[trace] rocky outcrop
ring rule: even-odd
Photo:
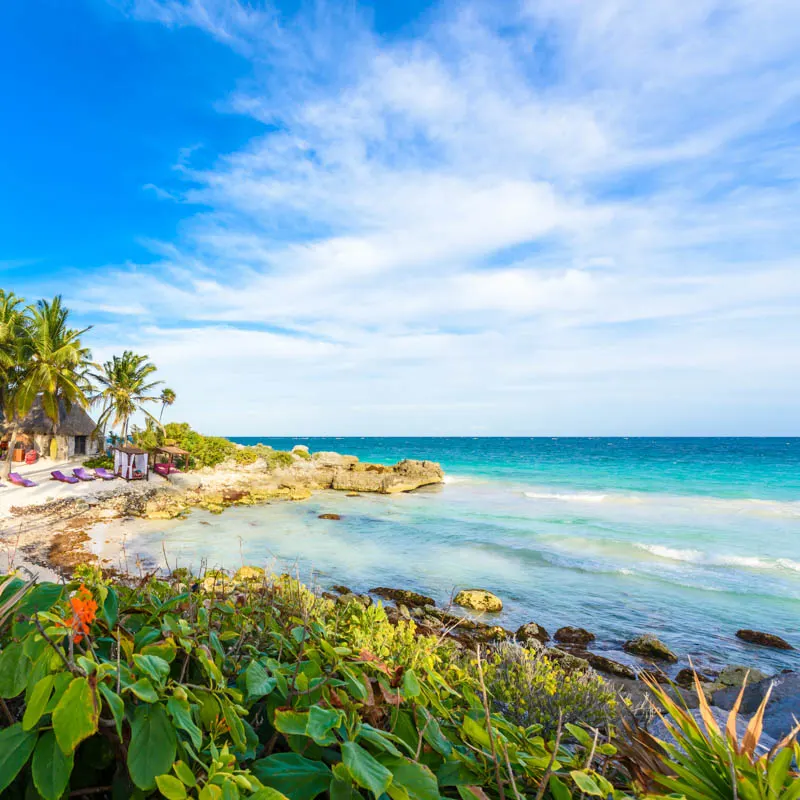
[[[453,600],[454,604],[473,610],[481,612],[498,612],[502,610],[503,606],[501,599],[489,591],[480,589],[469,589],[460,591]]]
[[[746,642],[766,647],[784,650],[791,650],[795,649],[791,644],[779,636],[773,634],[747,629],[741,629],[736,632],[737,638]]]
[[[677,662],[678,658],[676,654],[672,651],[653,634],[644,634],[624,642],[623,649],[628,653],[648,659],[665,661],[672,663]]]
[[[413,591],[386,587],[377,587],[370,590],[370,593],[406,606],[413,607],[435,606],[434,599]]]
[[[584,628],[566,626],[557,630],[554,635],[555,640],[562,644],[576,646],[584,647],[595,640],[595,635]]]
[[[516,632],[515,637],[520,644],[527,644],[533,641],[540,643],[546,643],[551,638],[544,627],[534,622],[529,622],[519,627]]]

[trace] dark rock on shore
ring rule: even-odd
[[[348,587],[344,585],[334,585],[330,588],[339,594],[353,594],[352,590]]]
[[[546,643],[551,638],[544,627],[534,622],[529,622],[519,627],[516,632],[515,637],[522,644],[527,644],[533,641],[541,643]]]
[[[784,650],[793,650],[795,648],[785,640],[777,635],[748,629],[742,629],[737,631],[736,635],[739,639],[752,644]]]
[[[642,681],[647,681],[659,684],[670,684],[672,679],[662,670],[654,666],[650,668],[641,670],[638,674],[638,679]]]
[[[585,629],[578,627],[565,626],[557,630],[554,635],[555,640],[562,644],[584,647],[596,638],[594,634]]]
[[[397,589],[385,587],[377,587],[370,590],[370,593],[377,595],[382,598],[391,600],[398,604],[402,604],[408,606],[435,606],[436,604],[433,598],[409,590]]]
[[[556,662],[564,669],[571,672],[576,671],[584,672],[591,668],[587,659],[563,650],[559,648],[552,647],[544,650],[544,655],[552,661]]]
[[[329,520],[341,520],[341,515],[334,513],[324,513],[319,515],[318,519]]]
[[[623,645],[623,649],[628,653],[649,659],[658,660],[674,663],[678,660],[677,655],[672,651],[653,634],[644,634],[627,641]]]
[[[686,688],[694,688],[694,675],[695,671],[689,668],[682,668],[677,674],[674,680],[675,683],[680,686]],[[697,673],[699,679],[701,683],[711,683],[715,680],[714,676],[709,675],[698,670]]]
[[[599,672],[621,678],[632,680],[636,679],[636,672],[630,667],[601,655],[589,652],[585,652],[580,654],[590,665],[593,668]]]

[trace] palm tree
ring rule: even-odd
[[[36,399],[40,398],[44,412],[56,427],[59,423],[61,403],[69,411],[73,405],[88,408],[86,373],[90,357],[90,351],[82,345],[80,337],[90,328],[78,330],[68,325],[69,312],[63,305],[59,295],[51,301],[40,300],[35,306],[29,306],[17,328],[15,340],[4,360],[11,365],[6,368],[6,378],[11,371],[11,380],[4,384],[4,414],[10,425],[11,433],[3,474],[7,477],[11,467],[11,458],[19,431],[19,421],[28,414]]]
[[[120,425],[123,443],[127,441],[130,419],[135,413],[140,411],[148,418],[159,424],[155,417],[144,408],[145,403],[158,402],[160,397],[151,392],[163,381],[147,381],[156,370],[155,365],[148,361],[148,356],[135,354],[131,351],[126,351],[120,356],[114,356],[102,365],[94,365],[99,371],[91,374],[91,378],[98,384],[99,389],[92,399],[93,403],[103,403],[103,408],[98,425],[104,429],[109,420],[113,417],[112,427]]]
[[[165,388],[161,391],[160,400],[162,405],[159,417],[159,422],[161,422],[165,408],[172,405],[176,399],[176,395],[175,391],[169,388]]]

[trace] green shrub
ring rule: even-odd
[[[592,671],[568,671],[542,653],[514,644],[502,643],[487,658],[486,684],[495,706],[505,717],[522,726],[539,725],[548,736],[556,732],[560,715],[563,723],[580,723],[597,728],[607,726],[615,717],[616,705],[615,692],[605,681]]]
[[[112,469],[114,468],[114,460],[112,456],[103,453],[88,459],[83,462],[83,466],[89,468],[93,469],[97,468]]]
[[[190,466],[195,468],[216,466],[224,461],[236,456],[238,449],[234,443],[222,437],[209,437],[196,432],[186,423],[169,423],[164,428],[163,443],[175,445],[190,453]]]
[[[266,458],[268,469],[272,470],[273,469],[282,468],[290,466],[294,463],[294,457],[291,452],[270,450]]]
[[[0,791],[11,800],[37,796],[52,800],[108,786],[107,796],[271,800],[314,800],[319,794],[334,800],[358,800],[388,796],[394,800],[476,799],[510,797],[576,798],[589,787],[609,795],[614,789],[598,770],[615,751],[610,744],[595,745],[588,733],[569,749],[546,740],[537,726],[524,727],[499,714],[488,712],[481,684],[450,644],[443,649],[433,637],[416,636],[413,622],[391,626],[382,608],[334,602],[318,597],[287,576],[237,579],[218,572],[208,578],[211,590],[185,588],[206,582],[149,579],[106,584],[95,570],[80,573],[87,583],[27,585],[16,577],[0,579]]]
[[[249,465],[254,463],[258,458],[257,452],[249,448],[245,448],[243,449],[238,449],[235,454],[235,460],[238,465]]]

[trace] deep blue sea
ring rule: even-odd
[[[220,516],[197,514],[182,523],[154,523],[135,543],[144,552],[159,553],[166,534],[167,551],[185,563],[235,567],[242,563],[291,565],[321,586],[345,582],[358,591],[381,585],[414,588],[445,602],[460,587],[486,587],[501,596],[506,606],[498,622],[511,628],[533,619],[552,631],[563,625],[580,625],[597,633],[597,649],[625,661],[620,644],[633,634],[652,630],[682,656],[681,667],[689,656],[702,667],[741,662],[769,670],[800,667],[800,652],[785,653],[743,644],[733,636],[738,628],[754,628],[779,633],[800,649],[800,439],[702,438],[277,438],[265,437],[233,438],[244,445],[262,442],[280,450],[304,443],[313,451],[331,450],[386,464],[412,457],[440,462],[447,474],[446,485],[403,495],[350,497],[329,491],[302,503],[230,509]],[[322,512],[340,513],[340,522],[317,519]]]

